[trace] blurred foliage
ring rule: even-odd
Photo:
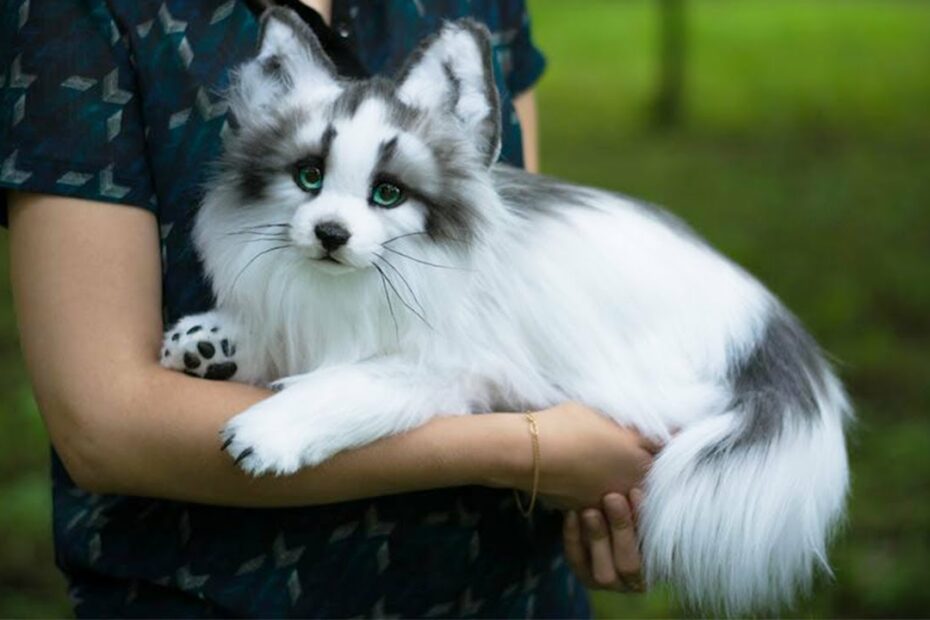
[[[912,0],[691,0],[686,3],[688,29],[683,123],[677,129],[657,132],[649,122],[657,85],[658,13],[655,0],[530,0],[537,40],[551,63],[539,88],[544,170],[577,181],[611,188],[664,205],[685,218],[710,241],[760,277],[803,319],[834,359],[854,398],[859,417],[850,440],[853,483],[849,520],[833,548],[834,578],[822,577],[814,595],[794,612],[802,616],[857,617],[913,617],[930,615],[930,429],[930,169],[930,3]],[[20,359],[8,283],[5,234],[0,246],[0,617],[49,617],[68,613],[63,584],[54,567],[51,541],[47,443]],[[642,597],[596,594],[595,607],[601,617],[664,617],[682,615],[669,592],[661,591]]]

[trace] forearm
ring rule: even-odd
[[[439,418],[406,434],[380,440],[368,446],[340,454],[316,468],[305,469],[292,476],[251,478],[236,467],[229,455],[221,451],[218,431],[232,416],[269,395],[267,391],[241,384],[198,380],[156,366],[138,373],[142,377],[129,392],[118,415],[96,415],[84,430],[91,435],[84,442],[79,436],[68,439],[72,451],[96,450],[75,460],[88,464],[85,483],[98,492],[137,495],[215,504],[260,507],[318,504],[425,489],[472,484],[505,484],[525,477],[531,455],[520,416],[508,414]]]

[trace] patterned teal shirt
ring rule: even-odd
[[[532,522],[522,519],[508,493],[479,488],[459,488],[300,509],[234,509],[133,497],[93,495],[77,488],[53,452],[54,531],[57,563],[67,576],[77,615],[84,617],[322,616],[587,616],[586,597],[560,555],[559,515],[538,510]],[[165,321],[208,309],[213,302],[189,237],[191,220],[201,196],[204,179],[228,129],[226,106],[218,95],[227,84],[230,69],[253,52],[257,31],[256,14],[241,0],[7,0],[0,25],[0,187],[130,205],[154,212],[161,227]],[[391,73],[424,36],[438,29],[442,20],[470,14],[493,30],[497,81],[503,95],[503,159],[521,164],[521,139],[510,99],[535,83],[543,68],[543,58],[533,46],[522,0],[335,0],[332,32],[368,74]],[[0,190],[0,215],[5,221],[5,197]]]

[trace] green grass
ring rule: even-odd
[[[668,206],[728,254],[757,274],[803,319],[834,358],[856,402],[859,418],[850,445],[854,481],[849,520],[833,551],[834,580],[822,579],[814,596],[795,611],[802,616],[883,617],[927,616],[930,608],[930,424],[930,156],[930,3],[904,0],[702,0],[689,3],[690,44],[686,122],[678,129],[659,132],[649,129],[649,108],[656,72],[656,2],[649,0],[530,0],[537,40],[551,60],[540,88],[544,166],[547,172],[582,182],[609,187]],[[46,441],[20,360],[8,286],[5,247],[0,249],[0,617],[40,617],[66,614],[64,587],[52,561]],[[596,595],[596,610],[603,617],[664,617],[680,614],[668,592],[640,596]]]

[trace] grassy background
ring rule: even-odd
[[[659,203],[684,217],[717,246],[758,275],[798,313],[837,362],[857,405],[859,420],[850,443],[854,479],[849,522],[833,550],[835,579],[823,579],[814,596],[795,611],[806,616],[897,617],[930,615],[930,393],[930,3],[914,0],[694,0],[689,3],[687,114],[681,128],[659,131],[649,128],[649,107],[656,77],[657,13],[655,0],[530,0],[537,41],[551,60],[540,90],[544,170],[570,179],[612,188]],[[0,616],[42,617],[68,614],[63,585],[52,564],[46,440],[22,369],[9,296],[5,247],[0,247]],[[595,596],[600,616],[661,617],[681,614],[667,592],[640,597]]]

